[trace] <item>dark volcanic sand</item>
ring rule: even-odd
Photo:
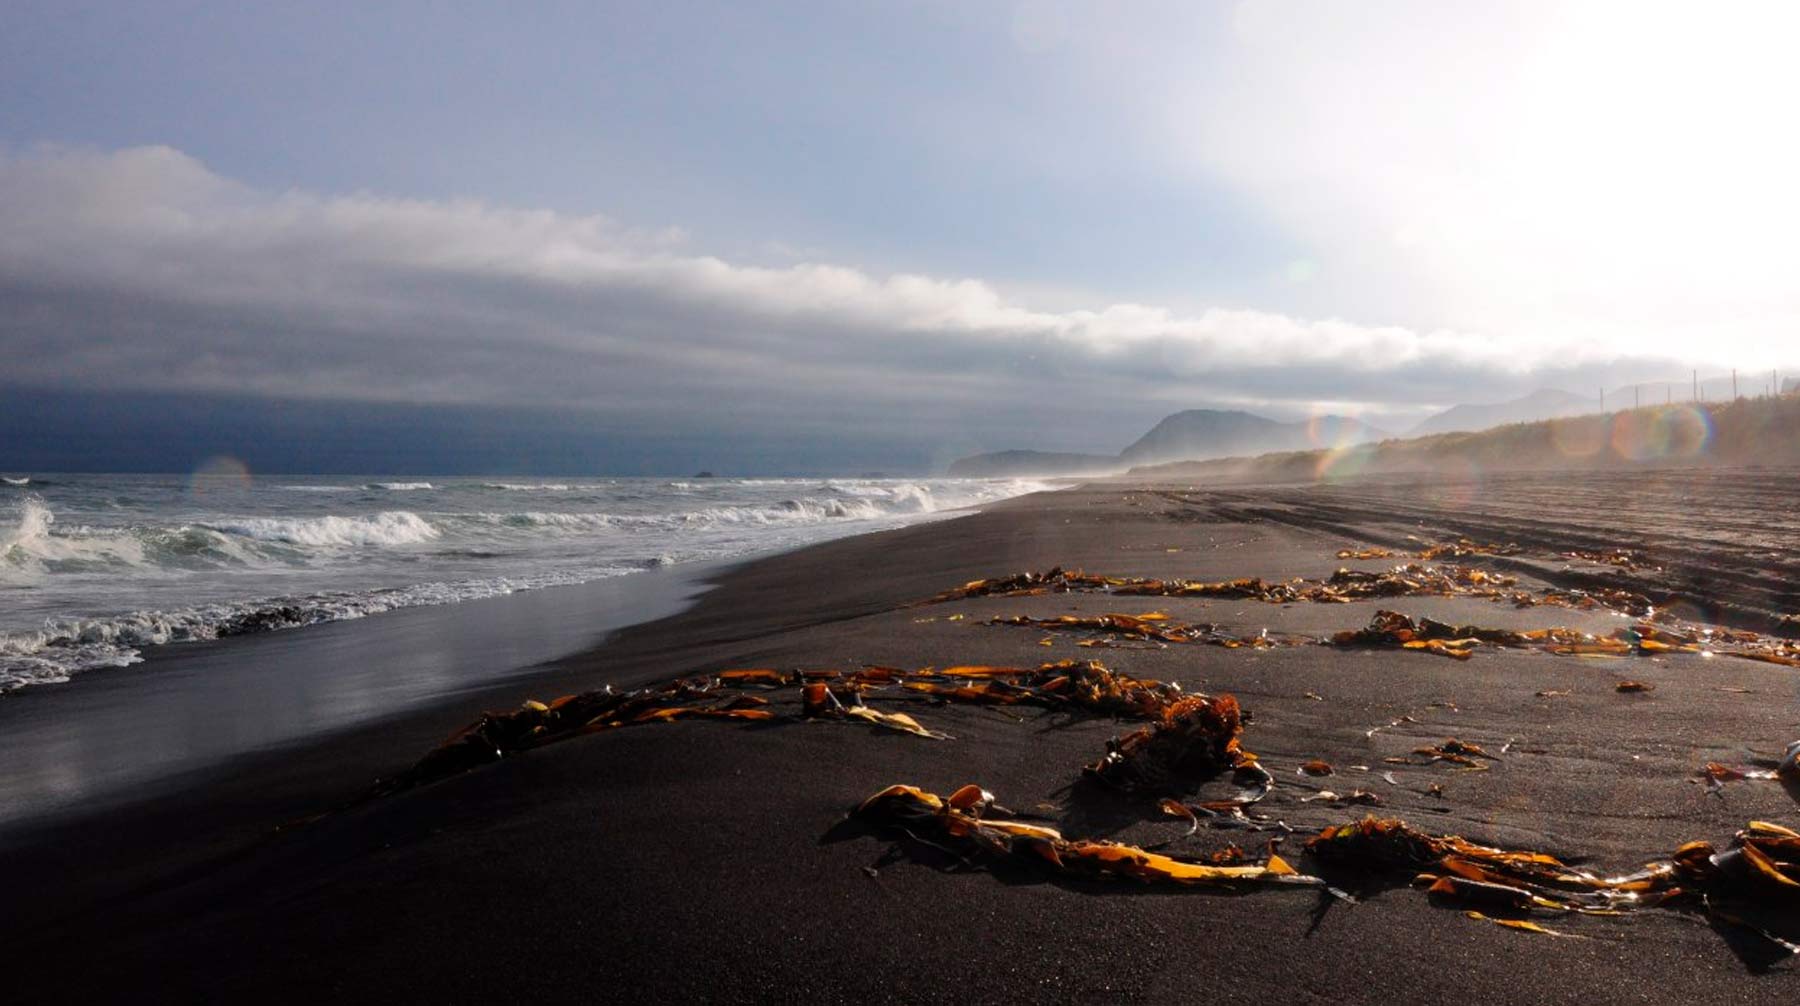
[[[1040,882],[882,859],[891,843],[868,837],[821,842],[849,807],[890,782],[943,791],[974,780],[1016,809],[1055,804],[1054,822],[1071,836],[1160,842],[1181,830],[1067,788],[1119,724],[875,698],[957,738],[943,743],[842,724],[689,722],[613,731],[556,745],[270,837],[273,824],[342,802],[375,777],[401,769],[476,710],[610,682],[624,687],[733,666],[1017,664],[1089,655],[1130,673],[1236,695],[1255,715],[1244,739],[1282,783],[1259,810],[1307,832],[1360,813],[1301,800],[1321,785],[1294,775],[1299,761],[1318,756],[1348,770],[1324,784],[1377,790],[1391,812],[1427,830],[1547,851],[1621,873],[1695,838],[1722,844],[1750,818],[1794,824],[1800,812],[1776,785],[1747,781],[1713,798],[1685,779],[1704,761],[1772,757],[1800,733],[1800,672],[1775,665],[1691,656],[1604,661],[1484,649],[1466,663],[1421,654],[1188,648],[1086,650],[1031,630],[980,624],[987,615],[1154,610],[1235,629],[1320,633],[1363,625],[1376,604],[1279,606],[1243,601],[1057,595],[898,607],[972,578],[1060,565],[1113,574],[1202,578],[1327,576],[1339,547],[1399,535],[1517,537],[1479,498],[1367,488],[1155,492],[1106,486],[1027,497],[964,519],[831,543],[744,566],[684,614],[635,629],[544,676],[200,779],[182,793],[16,838],[0,853],[8,984],[18,1000],[514,1000],[816,999],[1501,1002],[1776,1002],[1800,992],[1793,961],[1775,966],[1694,916],[1665,912],[1554,923],[1586,940],[1555,940],[1471,921],[1402,886],[1347,906],[1295,889],[1236,896]],[[1550,608],[1517,611],[1481,600],[1400,599],[1384,606],[1482,625],[1611,627],[1617,619]],[[1381,758],[1451,736],[1512,752],[1489,773],[1381,764]],[[1567,475],[1540,479],[1540,508],[1520,481],[1507,484],[1518,520],[1553,521]],[[1173,850],[1199,853],[1258,836],[1204,831]],[[1763,595],[1724,583],[1717,601],[1755,612]],[[1612,684],[1627,675],[1657,685],[1650,695],[1619,695]],[[1364,731],[1405,714],[1418,721],[1368,738]],[[1332,514],[1276,518],[1314,505]]]

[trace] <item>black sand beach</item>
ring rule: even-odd
[[[431,785],[351,806],[376,778],[396,775],[477,713],[609,684],[624,689],[732,668],[936,667],[1097,658],[1116,670],[1234,696],[1254,715],[1242,739],[1278,781],[1256,812],[1293,828],[1281,851],[1304,869],[1303,838],[1372,810],[1434,833],[1548,853],[1603,873],[1627,873],[1698,838],[1722,847],[1751,819],[1795,825],[1799,809],[1774,782],[1736,781],[1714,795],[1692,778],[1701,764],[1774,758],[1800,731],[1800,668],[1682,653],[1617,658],[1482,647],[1467,661],[1414,652],[1326,647],[1077,647],[1082,635],[989,624],[990,616],[1161,612],[1239,636],[1329,634],[1366,625],[1377,608],[1494,628],[1569,626],[1601,634],[1632,622],[1619,614],[1460,597],[1399,597],[1337,604],[1061,593],[908,606],[967,580],[1056,567],[1130,577],[1321,579],[1343,565],[1375,571],[1407,559],[1338,561],[1337,550],[1374,545],[1403,550],[1461,537],[1520,543],[1519,554],[1461,559],[1532,587],[1624,587],[1762,633],[1792,609],[1791,473],[1673,472],[1275,488],[1101,485],[1016,499],[962,519],[828,543],[731,569],[693,607],[538,672],[309,744],[249,757],[142,801],[5,834],[0,853],[9,984],[18,1001],[263,1001],[1020,1000],[1771,1003],[1800,992],[1793,961],[1731,926],[1673,909],[1555,920],[1565,939],[1488,925],[1398,882],[1345,901],[1307,889],[1173,891],[935,864],[889,839],[840,829],[847,810],[893,782],[945,793],[971,781],[1072,837],[1108,838],[1200,856],[1236,841],[1257,855],[1267,834],[1203,829],[1191,839],[1131,801],[1072,784],[1131,723],[870,694],[871,705],[908,712],[947,741],[781,715],[765,723],[679,722],[613,730],[542,747]],[[1501,754],[1488,771],[1384,761],[1452,736]],[[1640,549],[1638,571],[1558,554],[1603,547]],[[1380,807],[1333,805],[1317,792],[1355,787],[1378,793]],[[1295,773],[1313,757],[1339,767],[1324,780]],[[1620,693],[1625,677],[1654,689]]]
[[[441,605],[401,608],[369,618],[324,623],[301,631],[262,632],[211,641],[148,647],[139,666],[77,675],[65,684],[19,690],[0,705],[0,834],[69,809],[91,809],[180,788],[180,776],[275,747],[313,744],[320,737],[422,707],[438,706],[462,690],[484,691],[514,675],[533,675],[544,663],[597,645],[613,630],[680,611],[721,564],[696,563],[571,585]]]

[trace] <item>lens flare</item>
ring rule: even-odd
[[[1671,457],[1696,457],[1706,452],[1715,437],[1711,411],[1691,406],[1677,406],[1671,410],[1665,410],[1659,418],[1664,430],[1663,438]]]
[[[1713,439],[1712,419],[1707,411],[1691,404],[1660,408],[1633,410],[1619,413],[1613,417],[1610,444],[1615,454],[1627,460],[1644,461],[1693,458],[1704,454]]]
[[[1339,449],[1353,446],[1361,432],[1361,424],[1343,416],[1312,414],[1307,420],[1307,435],[1309,444],[1314,448]]]
[[[1456,457],[1447,457],[1435,463],[1436,475],[1431,493],[1434,505],[1445,506],[1458,509],[1466,507],[1483,497],[1483,471],[1480,464],[1472,460]]]
[[[1549,432],[1552,445],[1559,453],[1568,458],[1590,458],[1604,450],[1609,442],[1609,431],[1606,418],[1601,416],[1579,416],[1550,421]]]
[[[189,491],[197,496],[212,492],[247,489],[251,486],[252,478],[249,468],[243,461],[229,456],[220,455],[208,458],[197,467],[189,478]]]
[[[1365,470],[1374,454],[1374,446],[1366,444],[1321,451],[1314,467],[1315,480],[1324,481],[1343,480],[1353,478]]]

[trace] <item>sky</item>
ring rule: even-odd
[[[1800,67],[1784,50],[1800,17],[1788,4],[1543,3],[862,3],[215,4],[12,0],[0,46],[0,415],[0,466],[177,468],[228,451],[263,469],[364,470],[927,471],[973,451],[1021,447],[1113,453],[1178,408],[1242,408],[1283,419],[1337,412],[1400,432],[1437,408],[1570,389],[1800,365],[1800,289],[1788,275],[1800,216],[1800,134],[1787,125]]]

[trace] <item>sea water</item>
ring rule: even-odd
[[[419,605],[435,605],[622,576],[661,566],[746,555],[950,515],[964,508],[1045,488],[1024,480],[937,479],[697,478],[691,479],[251,476],[238,470],[197,475],[8,474],[0,485],[0,692],[67,681],[80,671],[136,664],[147,647],[296,628]]]

